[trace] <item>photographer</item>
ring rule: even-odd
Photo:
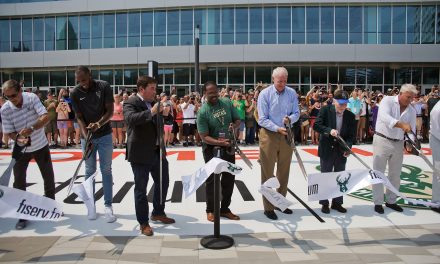
[[[190,146],[194,146],[195,125],[196,121],[195,119],[198,108],[195,104],[195,97],[191,97],[187,95],[185,96],[184,97],[184,102],[180,106],[182,110],[184,119],[183,122],[183,134],[185,142],[183,142],[183,146],[186,147]]]

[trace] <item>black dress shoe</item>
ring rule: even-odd
[[[336,210],[341,213],[345,213],[348,211],[340,204],[332,204],[331,206],[331,210],[332,209]]]
[[[293,212],[291,209],[287,208],[283,211],[282,212],[285,214],[292,214]],[[281,211],[282,210],[280,208],[276,207],[275,206],[275,210]]]
[[[16,230],[20,230],[24,229],[27,225],[27,220],[21,219],[20,218],[16,224],[15,228]]]
[[[431,210],[435,212],[440,213],[440,207],[435,208],[437,207],[431,207]]]
[[[398,212],[403,212],[403,208],[398,205],[394,203],[394,204],[385,203],[386,207],[387,207],[394,210]]]
[[[277,220],[278,218],[274,211],[264,211],[264,215],[267,215],[265,216],[272,220]]]
[[[322,205],[321,211],[323,212],[321,213],[329,214],[330,212],[329,205]]]
[[[383,205],[375,205],[374,208],[375,211],[380,214],[384,214],[384,210],[382,206]]]

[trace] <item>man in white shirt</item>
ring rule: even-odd
[[[422,127],[423,123],[422,114],[422,110],[426,108],[425,106],[426,104],[424,100],[420,95],[416,95],[416,96],[411,104],[415,109],[416,111],[416,134],[418,138],[418,139],[422,139]]]
[[[430,138],[429,140],[435,169],[433,173],[432,184],[432,202],[440,203],[440,103],[436,103],[430,114]],[[436,208],[432,207],[431,209],[436,212],[440,214],[440,208]]]
[[[404,137],[404,133],[408,133],[415,130],[416,122],[416,111],[411,105],[411,103],[418,92],[415,86],[410,84],[403,84],[399,94],[395,96],[386,96],[381,102],[379,109],[376,126],[376,131],[373,140],[373,169],[384,173],[388,163],[388,177],[392,185],[398,190],[400,186],[400,177],[403,159]],[[382,215],[384,212],[382,205],[384,201],[384,191],[383,184],[375,184],[373,187],[373,198],[375,206],[373,210]],[[403,209],[396,203],[397,196],[393,193],[387,190],[385,196],[385,206],[402,213]]]
[[[182,110],[184,120],[183,121],[183,134],[185,141],[183,144],[184,147],[190,146],[194,146],[194,138],[196,126],[196,118],[197,107],[195,103],[195,98],[193,97],[185,96],[184,99],[184,103],[180,105],[180,106]],[[189,139],[192,142],[188,142]]]

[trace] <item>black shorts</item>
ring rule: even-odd
[[[177,123],[177,121],[176,123],[174,120],[173,125],[172,133],[178,133],[179,131],[179,127]]]
[[[183,125],[183,135],[186,136],[194,135],[195,131],[195,124],[191,124],[185,123]]]
[[[124,121],[111,121],[111,127],[114,128],[123,128],[124,126]]]

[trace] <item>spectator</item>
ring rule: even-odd
[[[361,102],[359,98],[358,97],[358,90],[356,87],[353,92],[351,94],[347,107],[354,115],[355,113],[356,126],[359,131],[359,123],[361,110]],[[356,143],[353,144],[358,144],[359,142],[359,135],[357,135]]]
[[[315,121],[318,115],[321,108],[321,102],[319,96],[319,92],[317,91],[313,93],[313,97],[310,100],[309,113],[310,111],[310,126],[311,138],[312,144],[317,145],[318,145],[319,139],[319,133],[315,132],[313,128],[314,126]]]
[[[300,116],[301,136],[301,144],[306,145],[308,140],[310,123],[309,118],[309,110],[306,101],[306,97],[302,96],[300,98],[300,106],[299,104],[300,112]]]
[[[187,95],[187,96],[184,97],[184,103],[179,106],[181,107],[183,114],[183,134],[185,142],[183,144],[184,147],[190,146],[194,146],[195,125],[196,119],[195,120],[197,110],[198,110],[196,105],[195,104],[195,97],[191,97]]]
[[[244,143],[243,141],[243,137],[245,126],[245,101],[243,98],[242,92],[239,90],[235,90],[235,92],[232,100],[234,108],[235,107],[236,108],[241,120],[240,126],[238,129],[238,138],[237,138],[240,143]]]
[[[57,114],[56,110],[58,105],[58,101],[54,98],[52,92],[47,93],[47,100],[44,101],[44,106],[45,106],[48,113],[48,118],[49,120],[45,127],[45,131],[47,139],[49,144],[49,148],[57,148],[58,133],[57,124]]]
[[[246,109],[245,121],[246,127],[246,135],[245,140],[246,144],[251,144],[251,145],[255,144],[255,131],[256,121],[254,115],[255,110],[256,112],[257,103],[255,98],[254,97],[254,90],[250,89],[247,94],[245,103]]]
[[[120,96],[116,94],[115,96],[114,94],[114,100],[113,115],[111,119],[113,147],[116,148],[122,149],[124,141],[123,140],[123,132],[122,130],[124,126],[123,108],[123,104],[121,102]]]
[[[60,97],[59,103],[56,109],[57,115],[57,126],[60,133],[60,144],[61,148],[66,148],[67,146],[68,134],[68,116],[70,111],[71,113],[71,110],[67,102],[65,102],[64,98]]]

